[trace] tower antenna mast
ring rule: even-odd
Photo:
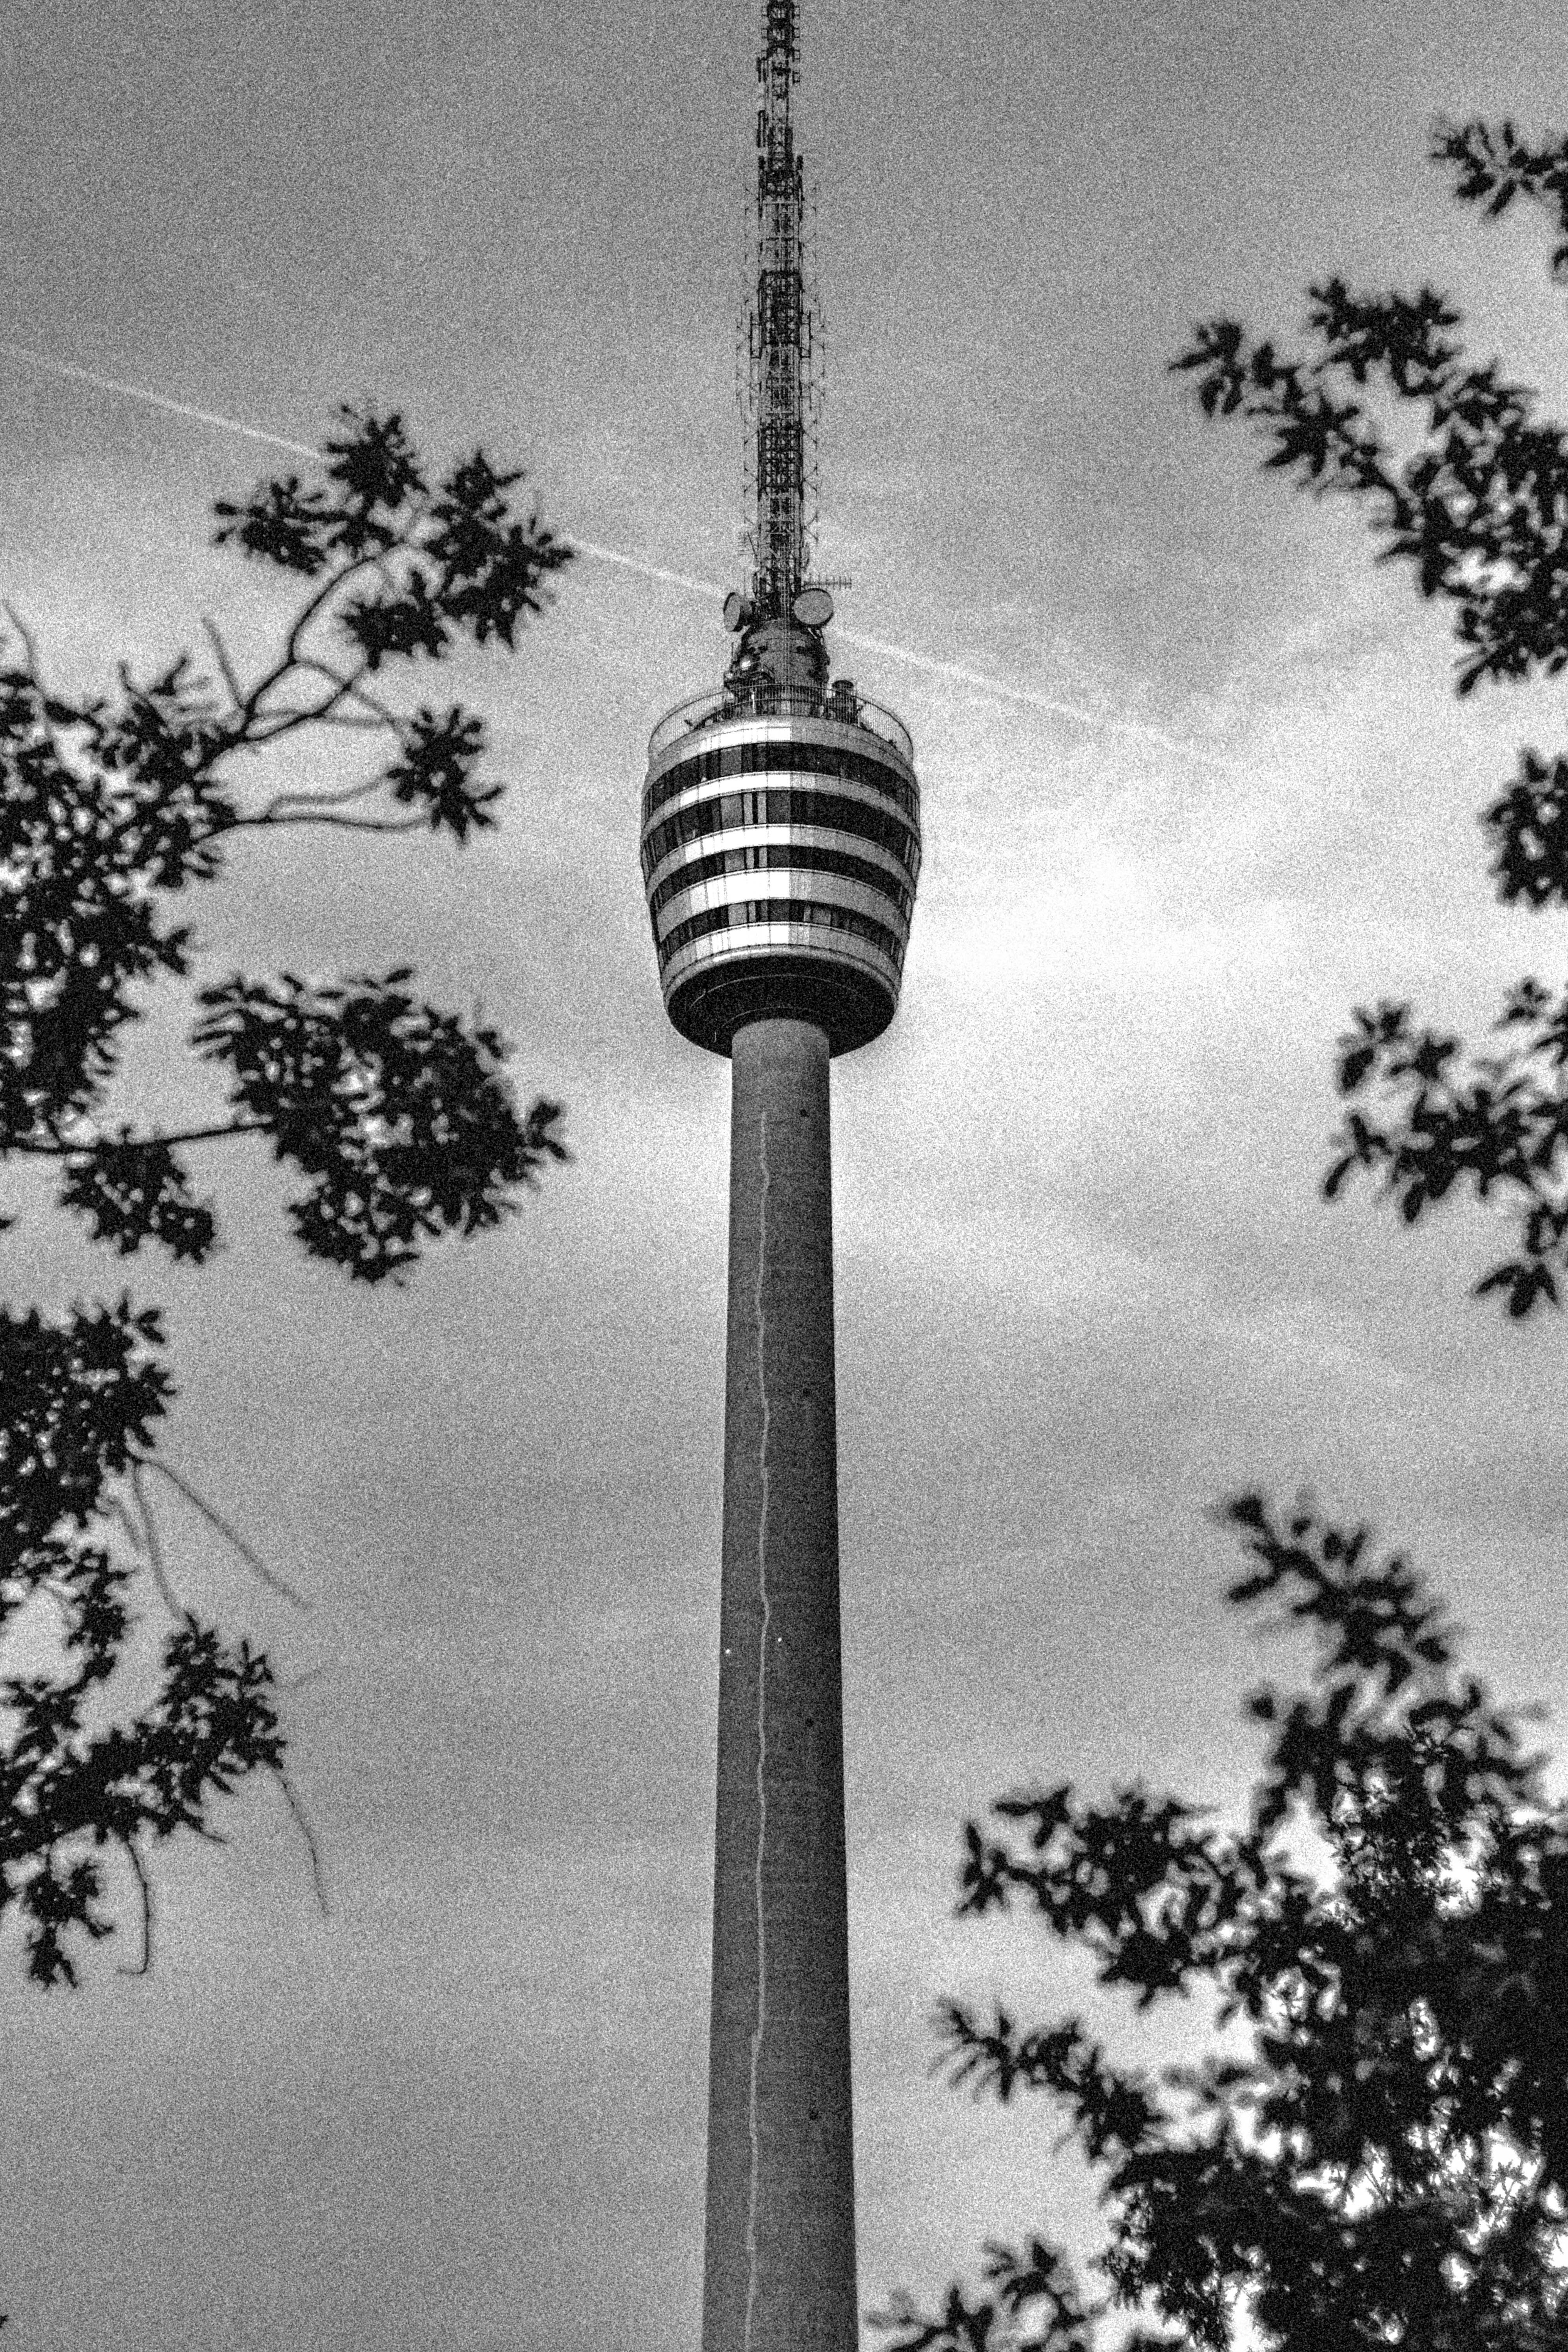
[[[796,38],[797,0],[765,0],[763,45],[756,66],[761,92],[757,119],[757,272],[747,321],[756,509],[752,601],[758,618],[784,620],[806,578],[805,438],[813,350],[813,321],[805,288],[803,247],[804,179],[794,132],[793,99],[799,74]]]

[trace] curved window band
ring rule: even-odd
[[[725,745],[679,761],[644,791],[643,821],[681,792],[703,782],[747,774],[817,774],[862,783],[890,800],[918,823],[919,791],[881,760],[840,746],[787,740],[752,740]]]
[[[650,896],[650,911],[655,917],[678,895],[706,881],[739,872],[792,870],[830,874],[873,887],[896,904],[907,922],[912,911],[913,895],[906,881],[882,867],[843,852],[791,842],[735,848],[710,855],[680,868],[667,877]]]
[[[812,825],[854,836],[895,853],[906,866],[912,884],[918,877],[921,853],[918,833],[901,818],[841,795],[810,787],[772,787],[742,793],[726,793],[692,804],[664,820],[647,835],[641,851],[645,881],[672,847],[716,832],[765,824]]]
[[[837,930],[868,940],[889,957],[897,971],[901,971],[905,946],[892,932],[858,911],[799,899],[764,899],[742,902],[703,911],[675,927],[658,946],[661,965],[692,940],[718,931],[769,924],[797,924]]]

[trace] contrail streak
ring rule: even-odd
[[[960,663],[946,661],[839,625],[835,632],[838,642],[897,662],[933,677],[959,685],[1003,702],[1037,709],[1085,727],[1148,742],[1181,757],[1230,772],[1239,772],[1242,764],[1150,724],[1066,700],[1040,690],[1010,684]],[[721,602],[726,592],[720,583],[654,564],[604,545],[575,538],[570,543],[584,557],[629,570],[644,577]]]
[[[933,677],[957,684],[1001,701],[1036,709],[1085,727],[1152,743],[1178,756],[1229,772],[1240,772],[1241,764],[1154,726],[1065,700],[1043,691],[1007,683],[962,664],[943,660],[839,625],[835,632],[838,642],[885,657]],[[577,538],[570,543],[584,556],[632,571],[638,575],[721,601],[726,593],[721,584],[650,563],[605,546]]]
[[[1012,684],[961,663],[946,661],[879,637],[840,626],[838,641],[1003,703],[1033,709],[1094,730],[1150,744],[1192,762],[1233,774],[1255,772],[1239,761],[1147,723],[1063,699],[1046,691]],[[258,443],[307,457],[318,456],[317,447],[226,415],[170,398],[146,386],[89,370],[24,344],[0,340],[0,355],[26,366]],[[662,566],[600,543],[572,536],[565,542],[585,558],[688,593],[721,601],[725,592],[720,583]]]
[[[934,677],[953,682],[995,699],[1041,710],[1085,727],[1152,743],[1184,759],[1231,772],[1244,772],[1242,763],[1184,738],[1173,736],[1149,723],[1118,717],[1110,712],[1066,701],[1044,691],[1010,684],[959,663],[942,660],[858,631],[841,627],[837,631],[839,641],[898,662]]]
[[[639,575],[721,602],[726,593],[721,584],[647,562],[614,549],[579,538],[573,538],[568,542],[575,551],[593,560],[630,570]]]
[[[163,395],[144,386],[104,375],[17,343],[0,341],[0,354],[49,373],[260,443],[307,457],[317,456],[315,446],[278,435],[237,419]]]

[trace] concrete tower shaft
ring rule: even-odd
[[[858,2339],[840,1674],[828,1050],[825,1033],[807,1023],[769,1018],[745,1024],[734,1037],[718,1769],[702,2352],[854,2352]]]
[[[757,139],[758,272],[750,318],[751,465],[757,495],[753,579],[724,606],[736,644],[721,686],[672,709],[652,734],[641,814],[641,860],[665,1003],[679,1032],[732,1062],[732,1110],[719,1712],[702,2352],[857,2352],[858,2325],[842,1734],[829,1103],[830,1058],[875,1039],[896,1012],[921,864],[920,794],[910,739],[899,719],[829,672],[829,589],[806,576],[805,435],[815,346],[801,260],[802,172],[791,114],[796,78],[796,0],[764,0]]]

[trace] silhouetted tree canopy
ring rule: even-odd
[[[512,647],[523,619],[540,612],[570,551],[513,498],[521,478],[477,453],[430,480],[397,418],[342,409],[314,481],[290,474],[217,508],[216,541],[300,583],[274,659],[246,677],[216,623],[205,620],[206,666],[184,654],[145,681],[121,664],[113,693],[76,701],[52,687],[21,617],[0,652],[0,1154],[55,1163],[60,1205],[122,1258],[153,1246],[199,1266],[217,1244],[217,1209],[195,1171],[212,1147],[258,1138],[301,1180],[287,1213],[301,1247],[365,1284],[401,1280],[433,1240],[494,1228],[563,1150],[558,1105],[542,1098],[521,1109],[507,1078],[508,1045],[492,1027],[423,1002],[405,967],[334,982],[236,972],[196,988],[192,1050],[223,1082],[212,1117],[174,1130],[125,1121],[112,1101],[122,1045],[154,988],[195,979],[191,929],[174,914],[181,894],[220,875],[234,837],[318,827],[370,835],[444,835],[459,845],[492,824],[503,787],[486,774],[484,722],[463,708],[397,699],[398,677],[468,643]],[[147,1849],[181,1830],[209,1835],[213,1801],[258,1769],[283,1775],[284,1741],[266,1655],[202,1622],[179,1603],[164,1572],[151,1486],[160,1478],[186,1496],[247,1559],[244,1542],[158,1452],[159,1426],[173,1395],[161,1312],[124,1297],[48,1317],[35,1307],[0,1308],[0,1637],[51,1607],[58,1659],[50,1669],[0,1676],[0,1916],[20,1920],[29,1976],[44,1986],[76,1981],[79,1947],[114,1930],[106,1850],[118,1851],[142,1900],[143,1969],[152,1956]],[[139,1572],[161,1588],[173,1620],[155,1695],[127,1717],[115,1706]],[[256,789],[300,740],[337,739],[356,771],[337,787]]]
[[[1249,419],[1268,445],[1264,465],[1313,493],[1363,499],[1382,562],[1408,564],[1421,596],[1450,604],[1459,649],[1456,690],[1466,696],[1482,683],[1556,677],[1568,664],[1568,433],[1538,415],[1535,394],[1465,354],[1459,311],[1438,293],[1355,295],[1333,277],[1310,289],[1310,356],[1289,356],[1227,318],[1204,323],[1173,367],[1192,374],[1205,415]],[[1563,1083],[1568,1003],[1529,979],[1511,991],[1498,1023],[1501,1047],[1475,1053],[1394,1000],[1357,1013],[1341,1046],[1338,1082],[1350,1108],[1324,1187],[1331,1198],[1356,1173],[1367,1174],[1410,1223],[1454,1191],[1500,1203],[1514,1217],[1515,1246],[1476,1286],[1500,1295],[1514,1318],[1560,1299],[1568,1257],[1568,1109]],[[1568,758],[1527,748],[1482,815],[1500,899],[1534,908],[1568,905]],[[1529,146],[1510,123],[1438,124],[1432,159],[1452,174],[1458,198],[1497,217],[1521,197],[1545,205],[1558,236],[1550,261],[1557,280],[1568,283],[1568,142]],[[1403,458],[1392,447],[1390,420],[1418,445]]]
[[[903,2300],[879,2317],[894,2352],[1086,2352],[1090,2344],[1321,2352],[1405,2346],[1412,2352],[1547,2352],[1568,2342],[1568,1809],[1548,1801],[1520,1718],[1460,1666],[1447,1615],[1405,1559],[1373,1557],[1366,1530],[1341,1531],[1305,1507],[1283,1518],[1254,1494],[1226,1511],[1249,1556],[1227,1599],[1311,1634],[1317,1657],[1304,1688],[1262,1687],[1247,1703],[1267,1743],[1246,1826],[1228,1832],[1185,1801],[1133,1785],[1097,1805],[1065,1785],[1008,1796],[966,1829],[960,1910],[976,1916],[1021,1906],[1050,1935],[1089,1954],[1099,1980],[1144,2011],[1180,1999],[1192,2004],[1212,2044],[1201,2059],[1147,2072],[1122,2066],[1077,2016],[1037,2026],[945,2001],[940,2027],[951,2079],[1005,2102],[1027,2092],[1049,2097],[1100,2180],[1108,2223],[1101,2293],[1091,2295],[1054,2245],[990,2246],[979,2294],[956,2286],[931,2314]],[[1136,2315],[1114,2336],[1105,2324],[1117,2307]]]
[[[1247,1706],[1266,1745],[1245,1823],[1231,1831],[1184,1799],[1132,1785],[1097,1803],[1067,1785],[1017,1792],[965,1827],[960,1910],[976,1916],[1022,1906],[1049,1936],[1089,1955],[1100,1986],[1144,2012],[1184,2000],[1193,2059],[1158,2068],[1129,2066],[1075,2015],[1037,2025],[949,2000],[938,2021],[947,2074],[982,2096],[1047,2096],[1099,2181],[1108,2232],[1089,2284],[1047,2238],[986,2248],[979,2288],[953,2284],[931,2312],[902,2297],[879,2317],[890,2352],[1568,2352],[1568,1808],[1549,1796],[1521,1718],[1461,1665],[1449,1620],[1408,1563],[1303,1507],[1285,1517],[1251,1494],[1226,1512],[1249,1559],[1227,1600],[1311,1635],[1316,1658],[1303,1688],[1258,1690]],[[1436,292],[1356,297],[1335,278],[1310,289],[1310,356],[1289,357],[1226,319],[1203,325],[1173,367],[1192,373],[1205,415],[1249,418],[1269,445],[1265,463],[1308,489],[1363,499],[1382,560],[1409,563],[1422,594],[1454,605],[1461,695],[1485,681],[1555,676],[1568,665],[1568,435],[1535,417],[1533,395],[1463,355],[1457,311]],[[1339,1049],[1338,1085],[1350,1108],[1325,1190],[1367,1172],[1413,1222],[1456,1188],[1512,1209],[1518,1246],[1479,1282],[1520,1318],[1558,1295],[1568,1246],[1568,1000],[1527,979],[1509,992],[1495,1053],[1475,1054],[1393,1002],[1357,1013]],[[1568,905],[1568,758],[1529,751],[1484,814],[1500,897],[1534,908]],[[1551,267],[1568,281],[1568,142],[1532,149],[1515,129],[1439,125],[1433,148],[1462,200],[1499,215],[1519,196],[1546,205],[1559,234]],[[1414,454],[1395,457],[1385,419],[1419,430]]]

